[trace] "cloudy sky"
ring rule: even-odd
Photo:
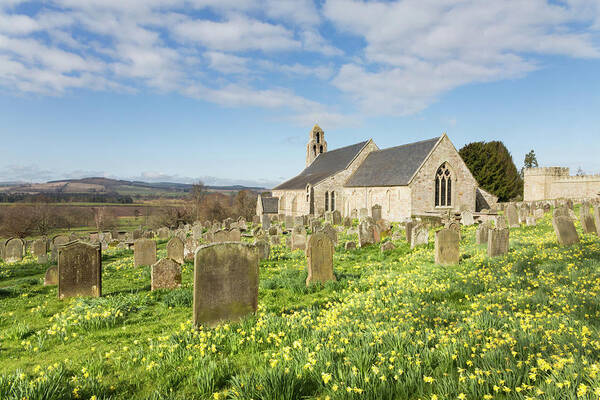
[[[503,140],[520,168],[525,153],[534,148],[542,165],[558,165],[600,173],[600,0],[409,0],[397,1],[323,0],[47,0],[39,2],[0,0],[0,181],[34,181],[95,175],[152,181],[163,180],[186,182],[202,179],[209,183],[274,184],[299,172],[304,166],[304,153],[308,132],[316,122],[325,130],[330,149],[373,138],[381,148],[434,137],[446,131],[458,148],[474,140]]]

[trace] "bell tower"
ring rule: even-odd
[[[318,155],[327,152],[327,143],[325,139],[324,131],[316,124],[315,124],[312,130],[309,134],[309,141],[307,145],[306,156],[306,166],[308,167],[314,160]]]

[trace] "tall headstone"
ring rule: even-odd
[[[497,228],[495,229],[490,229],[488,233],[488,244],[487,253],[488,257],[495,257],[503,255],[508,253],[509,249],[509,228]]]
[[[445,228],[435,233],[435,262],[439,265],[449,265],[458,264],[460,257],[460,251],[459,247],[460,239],[460,235],[454,230]]]
[[[321,232],[328,236],[334,245],[334,246],[337,245],[338,237],[338,233],[335,228],[333,228],[330,224],[326,224],[317,232]]]
[[[581,212],[580,220],[584,234],[597,234],[596,226],[595,223],[593,215],[590,214],[589,211],[585,212]]]
[[[306,280],[306,285],[317,282],[324,282],[334,280],[336,279],[333,273],[333,259],[334,247],[333,243],[328,236],[320,232],[319,232],[310,236],[306,248],[306,254],[308,269],[308,276]]]
[[[158,261],[151,266],[151,290],[164,289],[172,289],[181,287],[182,277],[181,265],[175,260],[169,258],[165,258]],[[174,238],[170,240],[177,239],[178,241],[178,238]]]
[[[479,225],[476,231],[476,243],[479,245],[486,244],[487,246],[488,241],[488,237],[490,228],[488,224],[484,223]]]
[[[193,324],[197,326],[201,324],[213,325],[225,320],[238,320],[248,314],[256,312],[258,300],[259,268],[258,269],[259,255],[255,247],[247,244],[239,243],[223,243],[202,246],[198,248],[195,255],[194,270]]]
[[[326,211],[324,215],[325,222],[328,224],[332,224],[334,223],[333,212],[331,211]]]
[[[367,217],[368,217],[368,209],[366,208],[361,208],[359,211],[359,219],[361,220]]]
[[[425,245],[429,243],[429,230],[426,225],[422,223],[418,223],[412,227],[411,238],[411,249],[421,245]]]
[[[359,246],[362,247],[369,246],[367,245],[378,243],[379,239],[376,225],[369,220],[364,220],[359,224],[358,231]]]
[[[4,262],[11,263],[21,261],[24,255],[24,243],[22,239],[18,238],[11,238],[6,242],[4,250]]]
[[[48,247],[48,243],[46,239],[42,238],[34,241],[31,247],[31,252],[33,256],[37,257],[38,263],[48,263],[48,257],[47,253]]]
[[[579,237],[574,224],[571,218],[560,215],[553,217],[553,225],[557,239],[559,244],[565,246],[569,246],[574,244],[579,243]]]
[[[371,215],[374,221],[376,222],[382,219],[382,209],[381,205],[377,204],[371,207]]]
[[[511,203],[507,207],[505,213],[507,219],[508,225],[511,228],[516,228],[520,227],[519,218],[517,209],[515,205]]]
[[[333,225],[341,225],[342,223],[342,218],[341,213],[339,210],[335,210],[332,214],[333,221]]]
[[[179,237],[174,237],[169,240],[166,247],[167,253],[167,257],[175,261],[180,264],[183,264],[185,260],[184,261],[185,244]]]
[[[156,253],[156,241],[149,239],[137,239],[134,243],[134,266],[150,266],[154,264],[157,260]]]
[[[270,227],[270,219],[268,215],[264,214],[261,217],[261,219],[262,229],[267,232]]]
[[[102,273],[101,250],[99,246],[89,244],[81,242],[70,242],[60,247],[58,253],[58,295],[59,299],[78,296],[100,297],[102,293]]]
[[[306,235],[302,234],[292,234],[291,237],[291,250],[305,250],[306,248]]]

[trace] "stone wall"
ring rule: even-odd
[[[300,190],[273,190],[272,195],[279,198],[279,214],[297,216],[305,215],[309,213],[309,204],[306,200],[305,188]]]
[[[376,187],[344,188],[344,195],[346,202],[342,213],[346,216],[350,216],[351,211],[354,209],[359,210],[364,207],[370,210],[372,206],[378,204],[382,206],[382,218],[391,221],[402,221],[410,217],[412,212],[411,201],[411,189],[407,186],[394,186],[390,187]]]
[[[439,167],[446,161],[452,173],[452,203],[451,207],[438,207],[438,210],[449,209],[460,211],[468,210],[474,212],[476,204],[476,189],[478,185],[467,166],[464,162],[447,136],[444,136],[433,152],[423,165],[410,184],[412,209],[411,211],[413,215],[419,214],[436,209],[435,204],[435,175]]]
[[[557,167],[547,167],[543,168],[532,168],[524,170],[524,201],[533,201],[563,199],[586,199],[597,198],[600,194],[600,175],[574,176],[570,176],[569,168]]]

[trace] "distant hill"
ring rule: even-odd
[[[116,194],[124,196],[166,196],[175,197],[183,195],[191,191],[193,185],[189,184],[166,182],[158,182],[154,183],[135,181],[120,180],[101,177],[89,177],[91,178],[57,180],[44,183],[0,183],[0,193],[9,194],[88,194]],[[256,187],[247,187],[239,185],[231,186],[206,186],[206,191],[219,192],[236,192],[242,190],[249,190],[257,192],[265,190],[264,188]]]

